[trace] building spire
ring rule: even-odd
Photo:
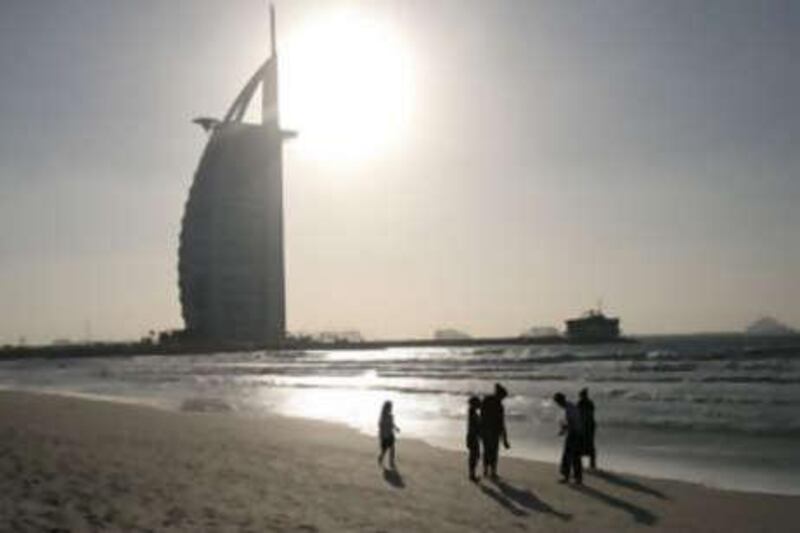
[[[275,11],[274,4],[270,3],[269,5],[270,19],[270,30],[271,50],[271,54],[273,57],[276,56],[277,51],[276,40],[276,32],[275,15]]]

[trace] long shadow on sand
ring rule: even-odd
[[[625,488],[647,494],[663,500],[669,500],[670,498],[660,491],[654,488],[650,487],[632,479],[626,478],[614,473],[598,470],[594,470],[587,472],[590,475],[612,484]]]
[[[496,488],[485,485],[480,485],[481,490],[488,496],[495,500],[503,507],[516,516],[527,516],[529,511],[550,514],[563,521],[568,521],[572,518],[571,514],[560,512],[545,502],[541,500],[528,489],[520,489],[502,480],[493,480],[492,483]]]
[[[656,524],[658,519],[653,513],[646,509],[639,506],[603,492],[595,488],[584,485],[577,486],[575,485],[569,485],[572,489],[593,498],[610,506],[628,512],[637,523],[649,526]]]
[[[391,486],[395,488],[401,489],[405,488],[405,484],[403,479],[400,473],[396,468],[389,469],[383,468],[383,477],[386,482]]]

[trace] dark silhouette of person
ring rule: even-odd
[[[595,428],[596,429],[594,414],[595,407],[593,401],[588,397],[588,388],[582,388],[579,393],[579,399],[577,406],[583,425],[583,448],[580,456],[588,456],[590,461],[590,467],[595,470],[596,468]]]
[[[479,410],[481,406],[481,400],[476,396],[471,396],[468,401],[468,417],[466,439],[466,446],[468,450],[468,463],[469,479],[472,481],[478,481],[475,471],[481,454],[480,446],[482,421]]]
[[[379,423],[379,431],[380,453],[378,457],[378,465],[383,466],[384,457],[388,449],[389,452],[391,469],[395,469],[395,433],[401,430],[395,425],[392,410],[392,401],[385,401],[382,408]]]
[[[484,476],[497,477],[497,469],[499,454],[499,446],[501,438],[506,449],[510,448],[508,441],[505,423],[504,408],[502,402],[508,395],[507,390],[500,384],[496,382],[494,394],[486,396],[483,400],[481,408],[481,436],[483,443],[483,456]]]
[[[559,435],[566,434],[564,441],[564,445],[560,467],[560,471],[562,476],[561,483],[569,482],[571,473],[576,484],[582,484],[582,472],[581,455],[583,447],[583,426],[578,409],[574,404],[568,401],[562,393],[558,392],[552,397],[555,403],[565,410],[565,419],[561,424]]]

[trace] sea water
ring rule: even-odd
[[[435,445],[455,449],[463,449],[468,396],[491,394],[495,382],[502,382],[510,394],[505,403],[511,455],[554,462],[559,458],[558,422],[562,414],[550,399],[558,390],[575,400],[578,390],[586,386],[596,406],[598,463],[601,468],[692,481],[724,488],[800,495],[800,340],[717,336],[646,337],[636,344],[577,346],[572,345],[500,346],[472,348],[403,348],[376,350],[282,351],[184,355],[0,361],[0,387],[89,395],[192,411],[275,413],[341,423],[374,435],[382,401],[393,400],[396,422],[401,429],[398,453],[402,457],[402,438],[420,438]]]

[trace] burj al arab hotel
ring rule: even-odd
[[[285,298],[282,151],[282,143],[294,134],[280,129],[278,113],[278,60],[276,52],[275,17],[271,6],[271,55],[256,71],[233,102],[223,120],[204,118],[194,120],[210,134],[191,186],[183,217],[180,238],[178,267],[180,296],[187,337],[194,340],[264,343],[278,343],[285,337]],[[260,88],[263,114],[260,123],[245,123],[242,118]]]

